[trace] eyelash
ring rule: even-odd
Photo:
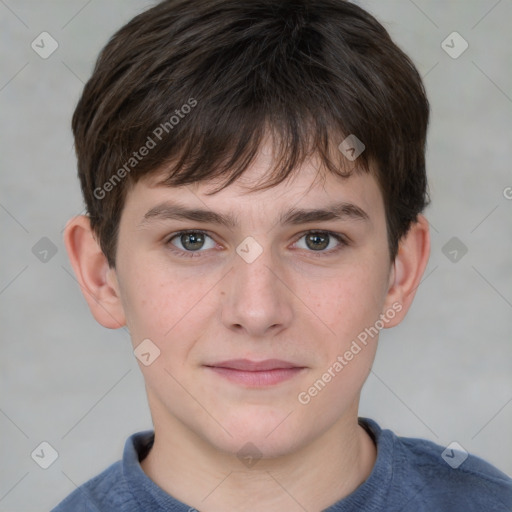
[[[346,246],[350,245],[348,238],[343,235],[329,231],[321,230],[310,230],[301,234],[295,243],[305,236],[311,234],[327,235],[334,238],[339,244],[333,249],[326,251],[306,251],[315,257],[322,257],[331,255],[336,253],[343,249]],[[171,241],[180,236],[186,234],[198,234],[205,235],[213,239],[207,232],[198,230],[185,230],[172,234],[165,243],[171,252],[180,257],[186,258],[201,257],[201,253],[207,252],[202,250],[194,251],[184,251],[176,248],[171,242]]]

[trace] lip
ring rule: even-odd
[[[254,361],[247,359],[235,359],[216,363],[207,366],[219,368],[224,368],[243,371],[262,371],[280,369],[299,368],[300,366],[283,360],[275,359],[270,359],[259,361]]]
[[[205,366],[221,376],[234,383],[250,387],[261,387],[275,385],[290,379],[302,372],[305,368],[286,361],[275,359],[270,359],[262,361],[253,361],[245,359],[235,359],[221,362]]]

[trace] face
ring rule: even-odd
[[[120,224],[115,275],[134,348],[145,340],[147,366],[141,364],[156,430],[178,424],[219,450],[235,453],[249,440],[268,456],[278,456],[297,450],[351,415],[357,415],[358,396],[374,359],[379,328],[391,317],[388,290],[393,272],[389,258],[383,199],[375,179],[367,173],[354,174],[346,180],[328,174],[320,181],[313,161],[306,162],[292,178],[269,190],[251,192],[270,166],[269,154],[260,153],[257,160],[236,183],[209,197],[214,185],[205,183],[175,188],[160,186],[155,179],[138,182],[128,193]],[[237,366],[233,360],[245,360],[245,364],[274,360],[262,368]],[[203,210],[206,214],[185,215],[183,210]],[[331,214],[321,214],[315,210],[331,210]]]

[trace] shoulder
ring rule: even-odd
[[[383,429],[373,420],[366,418],[360,418],[360,422],[377,444],[377,459],[371,475],[357,493],[365,498],[365,503],[371,500],[375,507],[367,510],[394,510],[422,512],[482,512],[512,512],[512,479],[482,459],[468,453],[459,445],[450,444],[447,448],[424,439],[397,436],[391,430]]]
[[[491,511],[510,512],[512,508],[512,479],[484,460],[468,453],[460,446],[443,447],[433,442],[421,439],[394,436],[395,453],[395,461],[403,479],[412,483],[416,493],[415,499],[418,503],[439,504],[438,510]]]
[[[143,458],[153,438],[153,431],[146,431],[133,434],[126,441],[122,460],[117,461],[102,472],[77,488],[50,512],[101,512],[105,511],[132,512],[139,510],[139,504],[134,495],[134,488],[145,478],[140,466],[139,460]]]
[[[110,466],[102,472],[76,489],[57,506],[50,512],[69,512],[79,510],[85,512],[96,512],[106,510],[127,510],[126,505],[130,494],[122,474],[122,462],[118,461]]]

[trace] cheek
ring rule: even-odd
[[[379,318],[384,298],[382,293],[376,293],[376,287],[383,281],[376,273],[355,270],[335,283],[331,282],[329,292],[318,298],[316,304],[320,304],[319,315],[330,327],[331,333],[322,337],[323,353],[320,363],[306,380],[297,398],[300,404],[305,407],[304,413],[311,416],[324,415],[323,421],[327,423],[336,419],[342,411],[350,407],[359,396],[359,392],[371,369],[377,349],[378,333],[374,326]]]
[[[353,266],[345,273],[340,273],[341,277],[328,281],[324,287],[325,293],[317,294],[315,304],[318,315],[331,329],[331,333],[339,342],[338,348],[342,347],[346,342],[352,340],[364,329],[374,324],[379,317],[384,303],[387,280],[382,272],[375,271],[370,266],[362,265],[358,267]]]
[[[172,343],[174,350],[178,349],[180,340],[186,341],[187,336],[181,336],[185,332],[190,330],[199,320],[208,303],[208,292],[215,283],[215,279],[183,277],[178,271],[150,262],[141,262],[140,265],[127,266],[123,292],[123,303],[129,323],[129,327],[134,344],[145,338],[150,338],[163,347]]]

